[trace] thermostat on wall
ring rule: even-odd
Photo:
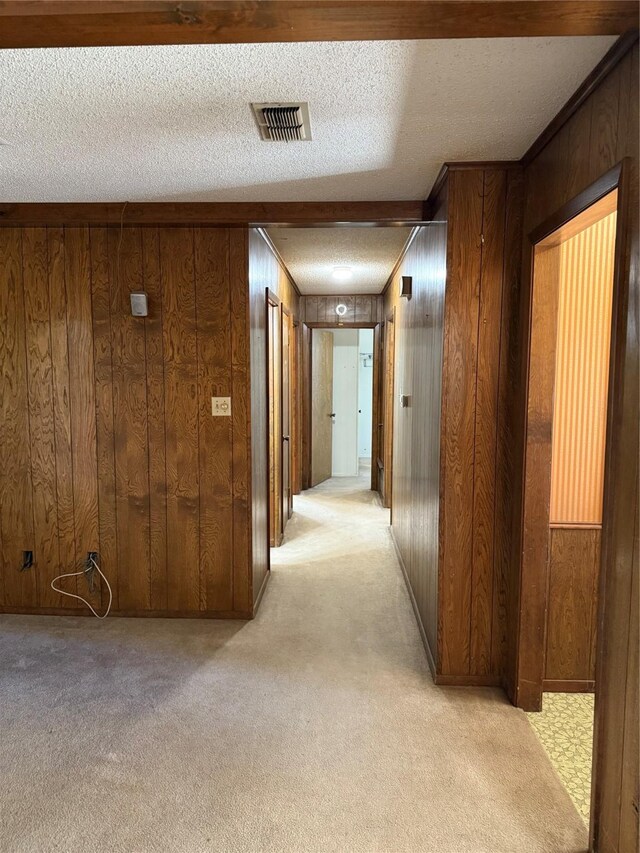
[[[148,317],[148,305],[147,294],[144,292],[130,292],[131,312],[133,317]]]

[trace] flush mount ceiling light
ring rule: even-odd
[[[341,282],[345,282],[351,280],[353,274],[351,267],[345,266],[337,266],[333,268],[332,274],[332,278],[336,281]]]

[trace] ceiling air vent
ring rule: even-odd
[[[308,103],[255,103],[251,104],[262,139],[268,141],[288,142],[293,141],[311,141],[311,131],[309,118]]]

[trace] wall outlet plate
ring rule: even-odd
[[[212,416],[231,416],[231,397],[211,397],[212,409]]]

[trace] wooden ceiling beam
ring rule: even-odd
[[[638,26],[638,4],[633,0],[490,0],[316,0],[187,0],[183,2],[161,0],[0,0],[0,48],[32,48],[98,46],[285,42],[555,36],[618,35]]]
[[[339,202],[267,202],[245,203],[190,202],[176,203],[169,202],[47,203],[0,203],[0,226],[19,225],[118,225],[122,222],[126,225],[214,225],[227,226],[268,225],[317,227],[346,224],[410,225],[422,221],[424,216],[424,202],[420,200],[405,201]]]

